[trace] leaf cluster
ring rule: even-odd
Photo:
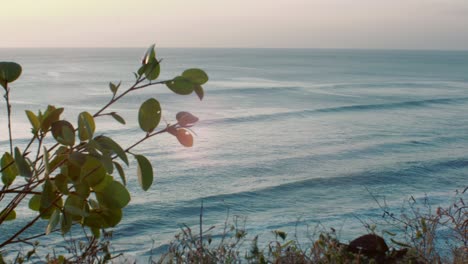
[[[75,120],[67,120],[61,117],[66,108],[50,105],[44,110],[35,112],[26,109],[26,115],[31,125],[31,138],[24,150],[14,145],[10,136],[10,151],[5,151],[0,160],[1,168],[2,187],[0,191],[0,201],[8,197],[8,203],[2,203],[0,214],[0,224],[17,219],[17,208],[27,202],[29,209],[35,212],[35,218],[17,229],[8,233],[6,241],[0,241],[0,249],[7,245],[18,243],[25,243],[36,236],[29,238],[20,236],[28,229],[41,219],[48,222],[46,229],[42,235],[47,235],[57,231],[63,234],[69,233],[73,225],[80,225],[88,228],[97,239],[102,231],[115,226],[120,223],[124,215],[123,209],[130,203],[131,195],[127,187],[127,177],[124,169],[129,166],[131,156],[138,163],[136,176],[141,187],[145,192],[152,186],[154,179],[153,167],[149,159],[143,155],[133,152],[133,148],[155,136],[166,132],[175,136],[183,146],[189,147],[193,146],[193,136],[190,129],[199,119],[186,111],[178,113],[174,124],[161,125],[162,111],[159,101],[155,98],[149,98],[143,102],[138,110],[138,124],[143,132],[141,138],[132,145],[125,148],[109,136],[98,130],[98,119],[109,115],[124,126],[127,122],[116,111],[110,111],[111,106],[130,92],[156,85],[164,85],[177,94],[187,95],[194,91],[201,100],[204,92],[201,86],[208,81],[208,77],[204,71],[199,69],[189,69],[173,79],[157,81],[161,68],[161,60],[156,59],[156,53],[153,44],[144,55],[141,65],[136,72],[134,84],[121,92],[121,83],[109,83],[111,95],[109,102],[94,114],[86,111],[79,114]],[[10,84],[20,77],[22,70],[19,64],[11,62],[0,62],[0,84],[8,94]],[[55,143],[49,146],[44,143],[51,140]]]

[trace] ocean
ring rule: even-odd
[[[450,205],[457,191],[467,186],[468,168],[468,51],[340,50],[311,49],[157,49],[157,57],[163,59],[160,79],[170,79],[188,68],[203,68],[211,79],[205,86],[205,98],[201,102],[195,95],[183,96],[175,95],[164,86],[157,86],[135,92],[110,108],[128,120],[125,127],[107,116],[97,119],[97,133],[113,137],[125,148],[145,135],[138,127],[137,117],[140,104],[151,96],[161,102],[164,122],[173,123],[177,111],[188,111],[199,117],[201,121],[192,129],[196,134],[193,148],[184,148],[171,135],[161,135],[137,147],[134,151],[148,156],[154,168],[155,181],[151,189],[144,193],[138,185],[134,159],[126,170],[128,183],[132,198],[121,223],[113,229],[112,248],[115,252],[144,259],[152,255],[162,253],[184,224],[198,229],[200,211],[203,202],[203,225],[207,228],[214,225],[220,233],[227,218],[242,217],[250,240],[257,234],[267,242],[273,230],[282,230],[306,243],[314,227],[337,230],[337,235],[345,241],[367,232],[366,225],[382,220],[383,211],[375,199],[397,214],[409,199],[430,201],[432,205]],[[66,108],[63,117],[76,124],[77,114],[83,111],[95,112],[111,98],[108,82],[122,82],[122,89],[131,83],[146,48],[136,49],[0,49],[0,61],[15,61],[23,66],[23,76],[11,86],[14,125],[14,144],[25,145],[31,135],[24,109],[36,112],[50,104]],[[0,226],[1,239],[34,215],[24,206],[17,211],[19,220]],[[0,112],[0,146],[3,152],[7,151],[6,109],[2,105]],[[62,240],[61,236],[48,236],[46,246]],[[46,223],[42,222],[32,232],[43,232]],[[377,226],[381,232],[386,226]]]

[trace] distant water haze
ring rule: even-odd
[[[50,0],[25,0],[21,1],[2,1],[0,21],[2,28],[2,39],[0,47],[139,47],[155,43],[160,47],[235,47],[258,48],[324,48],[433,49],[442,50],[449,49],[468,50],[468,1],[464,0],[276,0],[199,0],[195,1],[175,0],[168,1],[158,0],[124,0],[120,1],[104,0],[97,1],[91,0],[72,1]]]
[[[307,229],[320,223],[326,227],[335,227],[344,241],[367,231],[361,222],[381,219],[382,213],[366,188],[381,201],[385,200],[391,211],[397,214],[406,199],[412,196],[418,200],[427,196],[433,205],[449,203],[454,196],[454,191],[466,184],[468,169],[468,51],[320,50],[308,49],[158,49],[159,57],[163,58],[161,78],[173,77],[186,68],[201,67],[210,75],[204,100],[200,102],[196,96],[176,96],[163,86],[141,91],[116,104],[112,109],[124,117],[129,125],[123,126],[107,117],[97,119],[97,133],[115,137],[125,148],[144,135],[136,122],[138,106],[148,97],[156,97],[161,103],[164,119],[171,123],[178,111],[190,111],[201,119],[194,129],[197,134],[193,148],[183,148],[172,136],[162,135],[134,150],[147,156],[155,167],[155,183],[148,192],[142,192],[137,183],[135,162],[127,169],[128,185],[132,194],[132,202],[124,211],[124,220],[114,231],[113,244],[116,251],[145,258],[152,253],[162,253],[181,225],[197,226],[201,201],[204,205],[204,225],[222,227],[229,208],[231,215],[247,216],[246,226],[249,234],[267,238],[272,230],[281,229],[307,243]],[[23,76],[11,86],[12,91],[15,143],[26,144],[30,135],[24,109],[43,110],[48,103],[65,107],[64,117],[73,123],[81,111],[94,111],[111,97],[107,82],[122,82],[124,87],[130,83],[144,49],[0,49],[0,59],[20,62],[24,68]],[[18,222],[25,221],[31,214],[25,207],[18,210]],[[0,147],[4,150],[8,148],[7,134],[0,133]],[[6,115],[3,106],[0,110],[0,125],[6,125]],[[60,236],[49,236],[46,244],[63,240]],[[33,231],[42,232],[47,224],[43,222]]]

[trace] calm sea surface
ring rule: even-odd
[[[191,67],[204,68],[211,78],[205,89],[206,98],[201,103],[195,95],[177,96],[163,86],[149,88],[132,94],[111,108],[127,119],[127,126],[120,125],[110,118],[104,117],[97,120],[97,133],[114,137],[125,147],[144,136],[136,121],[139,105],[150,96],[161,101],[164,119],[172,123],[178,111],[190,111],[201,119],[194,129],[196,133],[194,148],[183,148],[173,136],[163,135],[139,146],[136,151],[147,156],[153,164],[156,178],[153,187],[146,193],[137,184],[135,162],[126,170],[132,197],[130,205],[124,210],[124,219],[114,231],[113,246],[116,251],[141,257],[164,249],[182,225],[197,226],[202,200],[204,207],[204,226],[214,225],[221,230],[227,214],[246,217],[245,225],[250,236],[257,234],[269,239],[271,230],[279,229],[298,234],[300,240],[306,241],[307,228],[312,229],[319,223],[326,227],[335,227],[344,241],[366,231],[363,223],[381,219],[382,212],[370,193],[397,212],[412,195],[416,200],[426,197],[435,204],[448,204],[453,198],[456,189],[462,189],[468,181],[468,52],[422,51],[313,50],[263,49],[158,49],[158,57],[163,58],[161,78],[170,78]],[[122,81],[122,88],[130,84],[144,49],[0,49],[0,60],[15,61],[23,65],[23,76],[12,87],[15,144],[25,144],[29,137],[29,124],[24,113],[25,108],[36,111],[52,104],[65,107],[64,118],[74,122],[78,113],[85,111],[94,112],[111,98],[107,83]],[[6,112],[2,104],[0,115],[0,145],[2,152],[7,151]],[[24,220],[0,226],[0,239],[8,234]],[[33,214],[24,208],[18,210],[18,218],[29,219]],[[48,242],[61,241],[61,236],[50,236]],[[45,229],[43,222],[35,231],[39,232]]]

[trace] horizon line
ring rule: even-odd
[[[301,50],[363,50],[370,51],[368,50],[383,51],[383,50],[390,51],[468,51],[468,48],[452,48],[448,49],[436,48],[375,48],[347,47],[333,47],[327,48],[329,47],[187,47],[177,46],[173,47],[167,46],[156,47],[156,48],[169,49],[246,49],[278,49]],[[124,46],[118,47],[94,46],[86,46],[82,47],[78,46],[56,46],[34,47],[22,46],[24,47],[0,47],[0,49],[146,49],[149,47],[139,46]]]

